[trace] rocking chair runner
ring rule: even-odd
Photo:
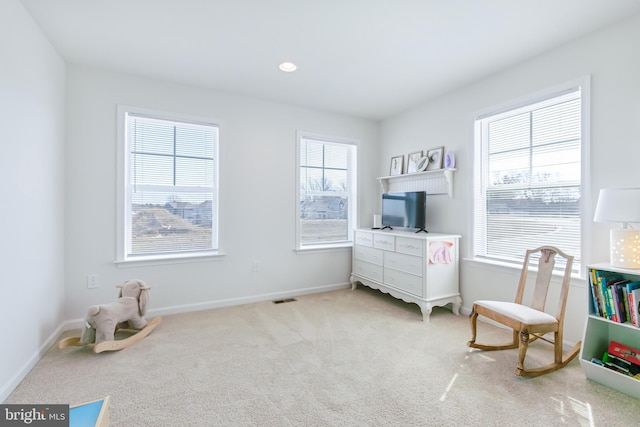
[[[516,296],[515,302],[507,302],[482,300],[474,302],[470,318],[472,336],[468,343],[469,347],[485,350],[498,350],[519,348],[519,359],[515,371],[516,375],[533,377],[551,372],[563,367],[571,361],[578,353],[582,342],[577,342],[573,348],[563,355],[563,327],[566,304],[568,295],[573,257],[552,246],[542,246],[535,249],[526,251]],[[513,342],[501,345],[488,345],[476,343],[476,322],[479,314],[507,326],[513,330]],[[529,342],[534,341],[539,338],[554,345],[554,362],[548,365],[532,369],[525,368],[524,363]],[[550,282],[555,263],[556,254],[566,259],[566,264],[556,315],[549,314],[544,311]],[[540,257],[531,305],[524,305],[523,300],[527,279],[530,255],[540,252]],[[553,332],[553,340],[544,337],[544,335]]]

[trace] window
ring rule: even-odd
[[[546,244],[555,246],[574,257],[573,272],[581,272],[581,162],[583,146],[582,139],[582,92],[579,86],[559,92],[540,100],[476,119],[476,154],[474,210],[474,257],[483,259],[500,261],[522,265],[525,250]]]
[[[355,218],[356,194],[356,162],[357,146],[355,141],[306,135],[298,135],[298,160],[299,182],[297,199],[298,215],[297,240],[299,249],[306,249],[333,246],[346,246],[352,242],[352,230]]]
[[[123,186],[119,251],[119,261],[210,254],[217,249],[217,215],[218,125],[201,120],[163,114],[132,108],[121,107],[119,112],[123,146],[122,178]]]

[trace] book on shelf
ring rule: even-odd
[[[606,279],[612,276],[622,277],[616,273],[594,269],[591,270],[592,286],[592,293],[595,297],[597,306],[597,310],[593,310],[601,317],[610,319],[610,316],[608,308],[606,286]]]
[[[629,308],[631,320],[632,325],[636,327],[640,327],[640,287],[635,288],[628,294],[629,303]]]
[[[634,282],[628,281],[625,285],[621,287],[620,291],[621,295],[621,303],[624,305],[624,309],[626,317],[626,322],[631,323],[631,315],[629,305],[629,298],[628,294],[629,292],[627,286],[629,284]]]
[[[615,341],[611,341],[609,345],[608,352],[609,356],[614,356],[634,365],[640,366],[640,350],[627,346]]]
[[[599,317],[605,318],[618,323],[628,323],[640,328],[640,281],[632,281],[633,277],[610,271],[594,269],[590,269],[588,277],[594,314]]]
[[[619,323],[624,323],[628,321],[624,294],[622,289],[626,289],[626,284],[632,281],[624,279],[622,280],[617,280],[610,284],[610,291],[612,296],[613,306],[613,316],[615,321]]]
[[[620,274],[612,272],[599,270],[593,270],[594,282],[593,287],[595,292],[599,295],[599,299],[601,304],[601,310],[597,311],[602,313],[600,316],[614,321],[614,304],[610,286],[611,285],[616,282],[624,279]]]
[[[600,317],[604,317],[603,307],[602,300],[602,295],[598,286],[598,281],[596,273],[599,270],[590,269],[589,279],[589,283],[591,291],[593,305],[595,314]]]
[[[634,376],[640,374],[640,366],[631,363],[619,357],[607,353],[604,359],[607,361],[604,361],[605,366],[609,368],[625,374],[625,375]]]
[[[640,380],[640,366],[628,362],[623,359],[613,355],[611,355],[607,352],[604,352],[602,359],[594,358],[590,359],[592,363],[614,371],[623,375],[631,377],[635,379]]]
[[[624,323],[625,319],[625,314],[621,311],[622,307],[620,303],[620,297],[619,292],[620,286],[625,284],[629,281],[621,277],[616,277],[612,276],[606,279],[606,289],[607,287],[609,309],[610,315],[610,319],[618,323]]]

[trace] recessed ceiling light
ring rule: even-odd
[[[296,64],[295,64],[291,62],[284,62],[279,65],[279,69],[285,72],[292,72],[296,70],[297,68]]]

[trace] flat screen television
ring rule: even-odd
[[[419,191],[417,192],[387,193],[382,194],[382,229],[397,227],[417,229],[416,233],[422,231],[427,232],[426,227],[426,191]]]

